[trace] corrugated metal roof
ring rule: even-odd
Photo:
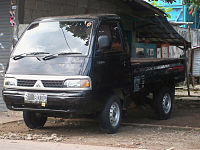
[[[145,40],[148,40],[152,42],[150,43],[158,43],[156,44],[169,43],[170,45],[179,46],[185,46],[186,48],[191,47],[191,44],[187,41],[180,35],[177,32],[171,25],[167,20],[166,15],[163,11],[141,0],[121,0],[133,9],[134,13],[129,15],[133,18],[133,21],[135,25],[135,30],[137,33],[137,37],[140,38],[145,38]]]
[[[10,1],[6,0],[0,0],[0,111],[5,111],[6,109],[6,107],[3,101],[1,92],[3,85],[3,81],[4,69],[5,69],[9,58],[10,48],[10,39],[11,35],[9,19],[10,17],[9,11],[10,5]]]
[[[192,71],[192,75],[196,77],[200,77],[200,48],[195,48],[195,50],[193,56],[193,60]]]

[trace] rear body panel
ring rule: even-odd
[[[185,60],[183,59],[162,59],[158,60],[154,59],[156,60],[142,60],[135,60],[132,62],[132,66],[134,82],[134,91],[135,93],[139,92],[143,92],[146,91],[150,92],[157,88],[159,88],[159,86],[162,86],[171,84],[175,85],[177,83],[181,82],[185,80]]]

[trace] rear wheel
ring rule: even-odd
[[[120,99],[116,96],[111,96],[108,100],[102,112],[101,113],[100,120],[101,118],[101,125],[104,130],[106,130],[107,133],[111,134],[116,133],[120,125],[122,111],[121,108],[121,104]]]
[[[42,128],[46,122],[47,118],[48,117],[44,114],[38,112],[24,111],[23,110],[23,115],[24,121],[28,128],[29,127],[31,129]]]
[[[175,92],[173,87],[171,88],[166,87],[156,91],[154,95],[154,107],[156,114],[158,118],[159,119],[164,120],[170,118],[173,107],[174,97],[174,92]]]

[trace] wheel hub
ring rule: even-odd
[[[165,114],[168,114],[170,112],[171,108],[171,97],[168,93],[164,95],[162,103],[163,111],[164,109]]]
[[[113,127],[117,126],[119,122],[120,115],[120,111],[118,103],[114,102],[111,106],[110,109],[110,113],[109,118],[110,116],[110,122]]]

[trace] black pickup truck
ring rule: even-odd
[[[184,59],[131,59],[126,50],[126,44],[119,16],[115,15],[102,15],[98,16],[74,16],[42,18],[36,20],[30,24],[18,42],[11,54],[8,66],[6,70],[3,92],[3,98],[9,110],[23,111],[23,115],[26,125],[31,129],[43,127],[48,117],[59,117],[66,118],[70,116],[95,114],[99,116],[101,125],[108,133],[114,133],[118,130],[122,116],[127,110],[128,100],[135,100],[143,98],[151,93],[153,94],[152,105],[159,119],[169,119],[173,106],[175,87],[176,83],[184,81],[185,75]]]

